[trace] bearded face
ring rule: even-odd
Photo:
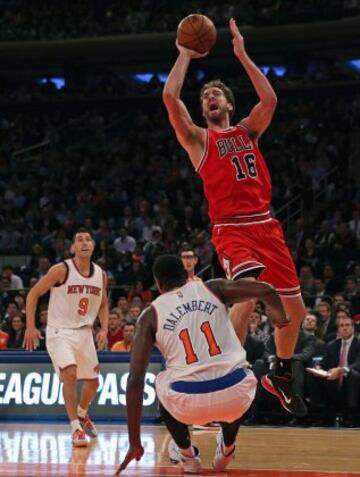
[[[232,104],[228,102],[223,92],[220,88],[214,87],[210,87],[204,91],[202,99],[202,105],[203,115],[208,122],[213,123],[219,123],[223,121],[230,113],[233,109]]]

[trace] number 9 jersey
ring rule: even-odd
[[[90,274],[88,277],[81,274],[72,259],[68,259],[63,262],[67,269],[67,274],[65,278],[64,283],[53,287],[50,292],[50,297],[48,311],[48,325],[58,328],[80,328],[84,326],[92,326],[99,312],[104,291],[103,280],[103,270],[97,265],[91,262]]]

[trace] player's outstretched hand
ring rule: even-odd
[[[101,351],[105,349],[107,345],[107,333],[105,330],[101,330],[97,333],[96,338],[95,338],[98,350]]]
[[[128,464],[133,460],[139,461],[142,457],[144,453],[144,449],[141,445],[139,446],[131,446],[128,451],[123,461],[119,467],[116,472],[116,475],[120,475],[121,471],[125,470]]]
[[[28,351],[34,351],[39,345],[39,340],[43,340],[44,339],[39,330],[35,328],[26,328],[23,342],[22,347],[26,349]]]
[[[176,40],[176,44],[177,48],[181,54],[183,54],[191,59],[197,59],[202,58],[207,56],[209,52],[202,53],[198,53],[197,51],[186,48],[182,46],[178,43],[178,40]]]
[[[245,51],[244,39],[239,30],[236,24],[236,22],[232,17],[229,22],[229,25],[232,36],[232,41],[234,50],[234,54],[237,56],[243,54]]]

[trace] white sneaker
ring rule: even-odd
[[[219,472],[225,470],[226,468],[234,457],[235,449],[235,445],[233,450],[228,455],[224,455],[223,449],[224,449],[223,437],[222,430],[220,430],[217,435],[216,438],[217,446],[213,462],[213,467],[215,471]]]
[[[172,438],[168,446],[168,450],[169,456],[171,463],[175,464],[179,464],[183,469],[184,473],[192,474],[196,474],[201,473],[202,467],[199,450],[194,446],[193,447],[194,452],[195,456],[191,457],[184,456],[181,452],[179,448]]]
[[[73,447],[86,447],[90,445],[90,440],[82,429],[78,429],[72,433],[72,443]]]

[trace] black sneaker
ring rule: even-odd
[[[275,375],[271,373],[262,377],[261,382],[262,386],[270,393],[274,395],[279,398],[280,402],[284,409],[295,416],[300,417],[307,415],[307,408],[302,398],[297,394],[293,390],[292,386],[293,382],[293,378],[280,377]]]

